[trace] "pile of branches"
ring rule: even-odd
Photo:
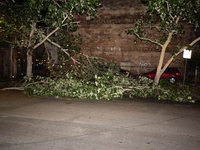
[[[31,78],[25,77],[24,88],[25,94],[37,96],[54,96],[59,97],[59,96],[80,98],[93,99],[103,99],[112,100],[113,98],[117,98],[126,96],[131,97],[137,96],[147,98],[156,98],[160,100],[170,100],[180,102],[194,102],[190,96],[189,97],[190,91],[186,91],[181,89],[176,89],[163,86],[159,85],[157,86],[153,84],[153,80],[148,79],[141,77],[134,79],[127,74],[126,76],[120,74],[120,68],[115,65],[117,64],[95,57],[86,57],[86,59],[78,60],[83,64],[79,67],[76,67],[72,70],[66,70],[61,76],[51,77],[42,77],[38,76],[35,78]]]

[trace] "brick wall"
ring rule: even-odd
[[[106,59],[115,61],[118,65],[124,66],[129,65],[125,68],[129,70],[134,74],[137,75],[150,70],[158,65],[160,54],[160,50],[157,50],[155,44],[146,44],[139,42],[136,44],[134,44],[134,35],[127,35],[125,31],[127,29],[133,28],[135,23],[139,19],[140,15],[147,7],[139,0],[100,0],[104,6],[98,9],[98,17],[91,21],[86,20],[85,16],[75,17],[75,20],[82,20],[78,31],[81,35],[83,42],[81,45],[81,51],[86,54],[106,58]],[[172,41],[167,50],[165,57],[164,63],[170,58],[177,45],[182,45],[189,42],[190,32],[190,25],[186,29],[186,34],[181,38],[176,38]],[[184,62],[181,54],[180,56],[181,60],[176,63],[172,63],[170,66],[180,67],[184,67]],[[159,33],[154,36],[160,37],[165,33]]]

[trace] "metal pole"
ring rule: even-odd
[[[197,84],[197,67],[196,65],[195,72],[195,87]]]
[[[11,46],[11,48],[10,61],[11,65],[10,63],[10,79],[12,79],[12,69],[13,65],[12,67],[13,54],[13,50]]]
[[[8,58],[7,58],[8,60],[7,64],[8,62],[7,67],[7,77],[9,80],[10,74],[10,50],[8,50]]]
[[[184,77],[183,84],[183,90],[184,88],[185,83],[186,73],[187,61],[187,60],[186,58],[185,65]]]

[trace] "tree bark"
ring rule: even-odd
[[[164,68],[161,70],[163,63],[165,52],[168,45],[171,41],[171,40],[173,33],[174,32],[170,32],[168,36],[167,41],[165,43],[162,47],[161,55],[160,58],[159,63],[157,69],[156,75],[154,80],[154,84],[157,85],[158,85],[160,78],[160,77],[165,70],[166,68],[164,70]],[[178,16],[175,22],[177,24],[179,21],[180,17],[181,16],[179,16]],[[180,15],[183,13],[181,12],[180,12]]]
[[[166,49],[171,40],[172,34],[173,33],[169,33],[167,41],[165,43],[162,47],[160,58],[159,63],[157,69],[156,75],[154,80],[154,84],[157,85],[158,85],[160,78],[161,74],[162,76],[161,70],[163,63],[164,58]]]
[[[33,50],[31,40],[34,34],[36,27],[36,22],[34,22],[30,25],[31,27],[31,29],[29,37],[29,43],[27,53],[27,64],[26,77],[27,75],[30,79],[32,76],[32,56],[34,48]]]
[[[26,77],[27,75],[30,79],[32,76],[32,51],[29,49],[28,48],[27,55],[27,64]]]

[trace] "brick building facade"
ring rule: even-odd
[[[156,49],[156,45],[150,43],[147,45],[142,42],[138,42],[137,44],[134,44],[134,35],[127,35],[124,30],[134,28],[136,21],[140,18],[140,14],[146,10],[146,5],[140,1],[142,0],[100,0],[103,6],[97,9],[98,17],[93,20],[89,20],[88,18],[83,15],[79,16],[74,16],[74,21],[81,21],[79,28],[77,32],[81,34],[82,42],[83,42],[80,46],[82,52],[88,55],[101,57],[111,61],[111,60],[117,63],[117,65],[126,70],[131,71],[133,75],[139,75],[143,73],[151,70],[157,67],[159,61],[160,55],[160,49]],[[21,73],[22,71],[25,75],[26,69],[26,57],[15,52],[16,56],[12,56],[12,70],[6,67],[11,62],[10,57],[10,48],[1,48],[0,53],[0,72],[1,70],[0,78],[10,76]],[[190,43],[190,37],[191,27],[187,25],[185,29],[186,33],[180,38],[173,38],[173,40],[168,47],[165,55],[164,64],[166,63],[168,59],[172,56],[172,52],[175,50],[177,45],[181,46]],[[180,60],[176,62],[171,63],[170,66],[179,68],[183,76],[184,66],[184,60],[181,53],[179,56]],[[47,48],[51,53],[55,63],[57,62],[58,51],[55,47],[51,46]],[[155,36],[159,37],[165,33],[161,33]],[[40,47],[38,51],[40,52],[42,48]],[[36,63],[33,61],[34,65]],[[37,52],[37,48],[35,51]]]
[[[130,70],[134,75],[138,75],[144,72],[151,70],[157,66],[159,61],[160,53],[160,49],[156,49],[156,45],[152,44],[147,45],[142,42],[138,42],[137,44],[134,44],[134,35],[127,35],[125,30],[133,28],[135,23],[139,18],[141,13],[146,10],[146,6],[139,0],[99,0],[104,5],[96,10],[98,10],[98,17],[91,21],[83,16],[79,17],[75,16],[74,20],[81,20],[78,31],[81,35],[83,42],[80,46],[83,53],[93,56],[97,56],[102,57],[108,60],[112,60],[120,66],[125,69]],[[170,58],[177,45],[189,44],[190,35],[191,27],[187,26],[185,29],[187,33],[181,38],[176,37],[171,43],[168,47],[165,57],[164,63]],[[171,63],[171,67],[183,68],[184,62],[182,55],[180,55],[180,61]],[[161,36],[164,34],[162,32]],[[157,35],[158,37],[161,35]]]

